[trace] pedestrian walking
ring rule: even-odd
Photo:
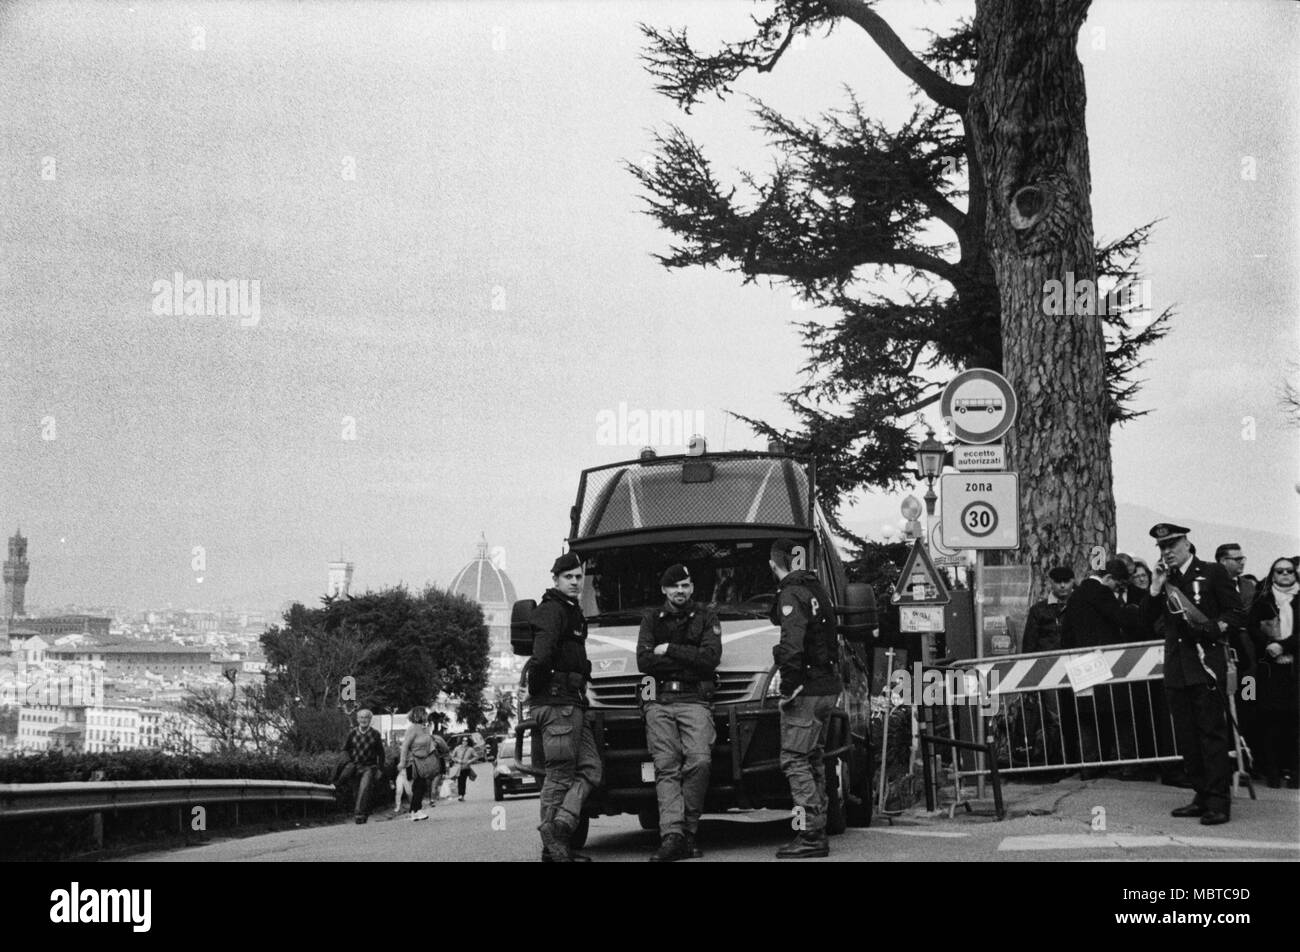
[[[803,826],[792,842],[777,851],[777,858],[812,858],[830,855],[826,830],[827,802],[823,756],[827,725],[842,688],[838,666],[838,647],[831,595],[813,572],[804,568],[804,546],[785,538],[772,543],[768,561],[778,583],[770,621],[780,627],[780,640],[773,650],[780,677],[780,765],[790,787],[793,803]]]
[[[461,738],[461,742],[453,751],[451,757],[452,761],[451,776],[457,783],[457,801],[464,801],[468,782],[477,778],[471,765],[477,760],[477,752],[473,745],[471,736],[467,734]]]
[[[534,650],[526,670],[531,711],[541,730],[546,774],[540,797],[541,822],[538,828],[543,846],[543,862],[589,861],[589,857],[573,851],[569,843],[581,820],[583,805],[589,793],[600,785],[604,771],[592,730],[594,722],[587,710],[586,690],[592,667],[586,655],[587,622],[578,601],[583,581],[583,565],[578,555],[569,552],[556,560],[552,567],[553,587],[547,590],[530,618]]]
[[[703,856],[695,842],[709,784],[712,750],[715,737],[712,704],[715,687],[715,672],[721,657],[721,625],[715,612],[691,599],[695,586],[686,565],[676,564],[664,571],[659,584],[666,600],[662,607],[648,610],[643,614],[637,645],[638,670],[644,675],[641,698],[648,747],[654,764],[661,844],[650,860],[664,863]]]
[[[425,795],[429,796],[431,809],[434,805],[441,772],[441,762],[436,739],[427,726],[427,711],[422,707],[413,707],[408,716],[409,724],[403,739],[398,768],[400,777],[409,771],[411,779],[411,794],[410,815],[413,822],[429,818],[422,808]]]
[[[1185,770],[1195,795],[1191,804],[1172,810],[1173,817],[1198,817],[1203,825],[1225,824],[1230,821],[1233,742],[1227,691],[1226,637],[1220,626],[1242,626],[1246,618],[1238,593],[1223,566],[1196,558],[1186,527],[1161,522],[1149,530],[1160,551],[1147,599],[1143,600],[1142,614],[1165,638],[1164,684],[1179,751],[1183,754]]]

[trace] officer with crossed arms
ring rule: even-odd
[[[695,587],[686,565],[674,564],[661,575],[661,587],[666,599],[662,607],[647,610],[643,616],[637,644],[638,670],[647,676],[642,682],[642,699],[647,741],[655,769],[661,844],[650,861],[667,862],[703,856],[695,841],[709,783],[712,746],[716,737],[712,709],[716,669],[721,659],[721,627],[715,612],[691,599]]]

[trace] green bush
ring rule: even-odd
[[[119,752],[70,754],[51,750],[37,755],[0,759],[0,783],[48,783],[90,781],[93,773],[101,770],[105,781],[248,779],[299,781],[329,784],[335,767],[342,757],[339,753],[270,756],[251,753],[209,754],[172,756],[155,751],[135,750]],[[84,854],[94,849],[89,814],[0,820],[0,859],[11,860],[55,859]],[[177,837],[177,807],[144,807],[103,813],[104,841],[117,845],[152,842]],[[276,808],[268,803],[254,802],[240,805],[243,822],[272,819]],[[208,812],[209,829],[232,827],[230,804],[217,804]],[[335,810],[351,809],[342,791],[336,799]],[[318,804],[313,815],[320,816]]]
[[[301,781],[328,784],[341,755],[337,753],[262,755],[244,752],[221,754],[168,755],[147,749],[105,753],[70,753],[49,751],[33,756],[0,759],[0,783],[38,783],[90,781],[95,771],[102,771],[105,781],[127,781],[181,779],[255,779]]]

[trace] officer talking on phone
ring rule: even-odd
[[[1147,596],[1142,603],[1142,615],[1165,636],[1164,688],[1173,720],[1178,750],[1183,754],[1186,773],[1196,795],[1192,803],[1171,811],[1175,818],[1199,817],[1201,825],[1225,824],[1230,820],[1233,736],[1227,699],[1227,662],[1225,628],[1241,627],[1246,619],[1240,597],[1224,566],[1195,558],[1184,526],[1161,523],[1149,530],[1160,551]]]

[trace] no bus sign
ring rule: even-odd
[[[1018,403],[1012,386],[1001,374],[987,369],[978,368],[965,371],[952,379],[944,390],[941,399],[941,415],[955,439],[967,444],[987,444],[1000,439],[1014,424],[1018,409]]]

